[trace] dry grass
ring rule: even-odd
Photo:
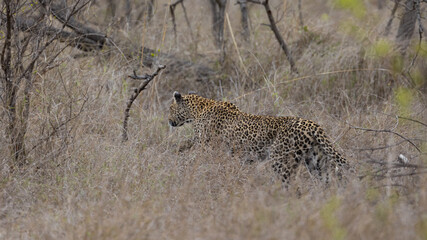
[[[371,1],[365,1],[371,14],[376,14],[377,18],[365,21],[350,17],[348,11],[332,8],[328,1],[313,1],[303,6],[309,33],[299,30],[296,18],[296,3],[271,1],[275,9],[287,9],[279,26],[294,52],[300,75],[291,75],[287,61],[270,30],[259,23],[267,23],[262,7],[251,6],[252,43],[243,43],[239,33],[239,9],[230,2],[228,11],[248,74],[242,68],[230,37],[227,32],[225,65],[221,67],[210,30],[208,2],[194,0],[189,11],[195,42],[191,38],[180,7],[176,10],[179,35],[178,46],[174,45],[173,34],[169,21],[163,42],[164,0],[158,3],[153,22],[148,25],[145,42],[148,47],[179,56],[183,59],[207,64],[220,73],[209,82],[197,82],[172,71],[162,73],[138,99],[132,109],[129,125],[130,140],[123,144],[120,137],[125,103],[132,83],[127,78],[138,61],[123,58],[118,54],[102,53],[82,58],[72,58],[79,50],[71,50],[61,55],[62,65],[36,80],[27,140],[29,163],[19,171],[11,172],[3,120],[0,125],[0,239],[389,239],[427,239],[427,174],[393,177],[389,176],[426,171],[427,127],[401,118],[396,126],[396,113],[427,123],[425,80],[415,87],[393,68],[395,52],[383,57],[371,56],[367,49],[381,36],[377,33],[385,26],[389,10],[377,10]],[[170,131],[167,121],[169,100],[174,90],[184,91],[195,90],[206,96],[233,101],[244,111],[259,114],[300,116],[321,123],[339,149],[358,170],[358,175],[368,175],[361,180],[352,177],[346,186],[325,188],[304,177],[299,178],[286,190],[265,162],[246,165],[224,153],[194,149],[179,153],[177,147],[192,135],[191,125]],[[122,27],[109,29],[115,39],[140,45],[142,23],[138,22],[135,30]],[[388,172],[380,172],[385,178],[374,177],[376,172],[397,161],[398,154],[404,154],[416,168],[400,167]],[[105,9],[102,4],[92,6],[82,17],[102,23]],[[410,143],[391,133],[370,132],[354,129],[350,125],[373,129],[390,129],[410,139],[422,152],[417,151]],[[369,35],[364,38],[346,33],[342,24],[351,20]],[[398,89],[409,89],[411,98],[408,104],[397,95]],[[426,60],[425,51],[413,71],[424,72]],[[407,66],[413,53],[411,49],[403,62]],[[327,73],[345,69],[367,69]],[[301,196],[294,190],[299,187],[303,190]],[[394,145],[376,150],[372,148]]]

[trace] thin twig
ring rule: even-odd
[[[140,80],[145,80],[145,81],[141,83],[139,87],[134,89],[134,91],[131,96],[127,102],[124,116],[125,114],[123,125],[122,141],[124,142],[128,140],[128,132],[127,128],[128,124],[128,120],[130,115],[130,109],[133,103],[141,92],[146,88],[146,87],[160,72],[162,70],[167,66],[164,65],[159,65],[156,71],[152,74],[146,74],[138,76],[134,70],[133,75],[129,75],[130,78]]]
[[[375,176],[374,177],[380,180],[390,177],[391,178],[396,178],[400,177],[413,176],[417,175],[426,174],[427,172],[427,171],[420,171],[416,172],[407,173],[397,174],[392,174],[388,176],[383,175]]]
[[[407,141],[408,140],[401,140],[401,141],[395,144],[382,146],[380,147],[364,148],[350,148],[348,149],[359,151],[372,151],[381,150],[393,147],[398,146]],[[414,141],[420,141],[422,142],[426,140],[418,139],[408,139]]]
[[[427,166],[424,165],[410,164],[395,163],[390,166],[382,168],[377,170],[372,173],[367,174],[358,176],[360,180],[361,179],[362,179],[369,176],[380,179],[388,178],[388,177],[392,178],[397,177],[410,176],[418,174],[422,174],[427,173],[425,170]],[[404,168],[409,169],[418,170],[418,172],[406,173],[390,175],[386,175],[390,170],[401,169],[399,168]],[[374,160],[370,160],[370,162],[384,166],[388,165],[388,163],[382,162],[384,161]]]
[[[387,133],[391,133],[398,136],[403,139],[410,143],[410,144],[416,148],[418,152],[421,152],[421,150],[409,139],[396,132],[393,131],[396,127],[398,123],[398,119],[397,122],[393,129],[373,129],[365,128],[354,126],[348,123],[347,124],[351,127],[355,129],[366,131],[377,132]]]
[[[397,115],[392,115],[384,113],[379,113],[387,116],[396,117],[397,117],[397,118],[406,120],[414,122],[422,125],[426,127],[427,127],[427,124],[422,122],[421,121],[409,118]]]

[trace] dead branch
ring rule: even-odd
[[[79,22],[73,18],[70,14],[69,7],[68,8],[62,0],[60,4],[49,4],[49,1],[45,0],[42,0],[41,3],[44,6],[45,10],[52,14],[54,16],[61,22],[78,34],[83,36],[97,43],[97,47],[101,50],[106,41],[106,35],[95,30]],[[78,11],[86,5],[83,5],[76,9]]]
[[[61,27],[54,27],[43,22],[37,19],[33,16],[18,15],[13,18],[16,26],[15,30],[18,30],[22,32],[31,33],[31,37],[41,35],[50,37],[49,44],[53,41],[57,40],[67,44],[64,49],[69,46],[77,47],[78,49],[86,52],[93,51],[99,51],[105,46],[111,46],[119,51],[121,55],[128,61],[128,58],[133,58],[138,55],[143,58],[143,65],[150,67],[160,59],[166,60],[179,67],[185,65],[186,68],[191,67],[197,71],[197,75],[209,75],[213,73],[211,69],[202,65],[186,61],[181,60],[179,56],[161,53],[149,48],[137,49],[126,48],[122,52],[122,47],[117,45],[112,37],[106,37],[106,34],[98,32],[76,21],[73,15],[89,3],[90,1],[83,2],[79,0],[79,4],[67,7],[61,9],[56,5],[50,8],[46,0],[42,0],[44,5],[40,8],[42,14],[54,13],[58,21],[63,22]],[[0,12],[1,17],[0,22],[3,26],[7,22],[5,14]],[[66,31],[66,28],[70,28],[74,31]],[[181,4],[184,10],[183,1]]]
[[[387,178],[394,178],[401,177],[410,176],[427,173],[426,169],[427,169],[426,165],[419,164],[401,163],[395,163],[391,164],[380,160],[370,158],[366,162],[378,165],[381,168],[371,173],[370,173],[363,175],[358,176],[360,180],[361,179],[362,179],[369,176],[377,179],[380,180]],[[407,169],[411,169],[412,171],[408,173],[400,173],[390,174],[390,171],[394,170],[403,169],[401,168]]]
[[[173,29],[174,33],[175,45],[177,42],[177,34],[175,16],[175,9],[178,4],[181,4],[181,6],[183,9],[184,14],[187,25],[187,26],[190,30],[190,34],[193,41],[194,41],[194,39],[190,22],[188,18],[185,6],[183,0],[177,0],[177,1],[171,4],[170,7],[169,7],[172,19]]]
[[[122,137],[122,141],[124,142],[128,140],[128,131],[127,129],[130,109],[133,103],[138,96],[146,87],[160,72],[162,70],[167,66],[163,65],[159,65],[156,71],[152,74],[145,74],[141,76],[138,76],[134,70],[133,75],[131,75],[127,76],[133,79],[144,80],[140,85],[139,87],[134,89],[134,91],[131,96],[127,102],[125,111],[124,116],[123,128]]]
[[[414,172],[398,174],[391,174],[386,176],[385,174],[381,175],[379,175],[373,176],[377,179],[380,180],[388,178],[393,178],[404,177],[420,175],[425,174],[427,173],[427,171],[416,171]]]
[[[407,142],[407,140],[401,140],[395,144],[382,146],[378,147],[366,148],[350,148],[348,149],[359,151],[374,151],[381,150],[398,146],[402,144],[403,143]],[[427,140],[417,139],[410,139],[408,140],[414,141],[418,141],[423,142]]]
[[[52,26],[48,26],[31,18],[27,18],[20,16],[16,16],[15,21],[16,25],[19,31],[25,32],[29,32],[33,34],[38,34],[42,31],[46,36],[55,36],[59,41],[69,43],[70,46],[76,47],[81,50],[86,52],[91,50],[95,48],[98,44],[94,41],[90,39],[80,35],[53,27]]]
[[[388,116],[397,118],[406,120],[414,122],[424,126],[425,127],[427,127],[427,124],[418,120],[409,118],[407,117],[400,116],[396,115],[392,115],[384,113],[380,113],[387,116]]]
[[[385,133],[391,133],[403,139],[408,142],[419,152],[421,152],[421,150],[409,139],[398,133],[393,131],[397,126],[398,124],[398,118],[396,118],[396,124],[394,128],[392,129],[375,129],[365,128],[354,126],[348,123],[347,123],[351,128],[359,130],[374,132]]]
[[[256,4],[260,4],[264,6],[270,23],[270,27],[279,43],[281,47],[284,51],[290,64],[291,70],[292,72],[297,73],[298,73],[296,66],[290,51],[288,47],[280,33],[278,29],[271,11],[268,0],[265,0],[261,2],[260,0],[248,0],[248,1]]]
[[[8,121],[7,136],[9,141],[11,156],[17,166],[23,166],[26,161],[25,135],[27,130],[32,88],[33,84],[33,71],[40,57],[51,44],[54,40],[58,39],[71,17],[89,3],[89,1],[84,2],[80,0],[77,0],[70,9],[69,14],[65,17],[61,28],[57,29],[36,27],[29,21],[20,20],[20,17],[16,14],[23,12],[20,6],[11,3],[11,1],[5,1],[6,12],[1,14],[1,23],[6,25],[6,38],[1,57],[2,67],[5,76],[1,78],[5,87],[4,96],[5,96],[3,104],[8,116]],[[30,35],[20,36],[15,32],[23,30],[30,32],[34,29],[38,32]],[[14,51],[16,55],[13,64],[10,58],[11,51]],[[22,106],[22,113],[17,113],[17,104]],[[25,53],[29,45],[32,47],[31,54]],[[21,86],[21,80],[25,80],[24,87]],[[20,73],[14,76],[10,74],[11,72]],[[15,44],[11,45],[11,39],[15,40]],[[30,42],[35,40],[36,44],[30,44]],[[19,100],[20,95],[25,100]],[[43,19],[44,12],[40,19]],[[52,59],[59,55],[55,55]]]

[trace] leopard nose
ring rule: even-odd
[[[177,123],[171,120],[169,120],[169,125],[173,127],[176,127],[177,125]]]

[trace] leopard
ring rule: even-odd
[[[289,184],[291,179],[295,176],[298,167],[305,166],[309,171],[310,175],[328,181],[330,172],[336,173],[341,179],[344,171],[350,169],[348,162],[334,147],[323,129],[315,122],[298,117],[290,116],[267,116],[250,114],[242,111],[233,103],[205,98],[194,93],[184,94],[175,91],[169,110],[168,122],[171,127],[179,127],[187,123],[193,123],[194,137],[192,141],[202,146],[217,146],[217,142],[225,146],[232,153],[237,153],[247,162],[262,161],[268,159],[272,163],[271,167],[279,176],[284,183]]]

